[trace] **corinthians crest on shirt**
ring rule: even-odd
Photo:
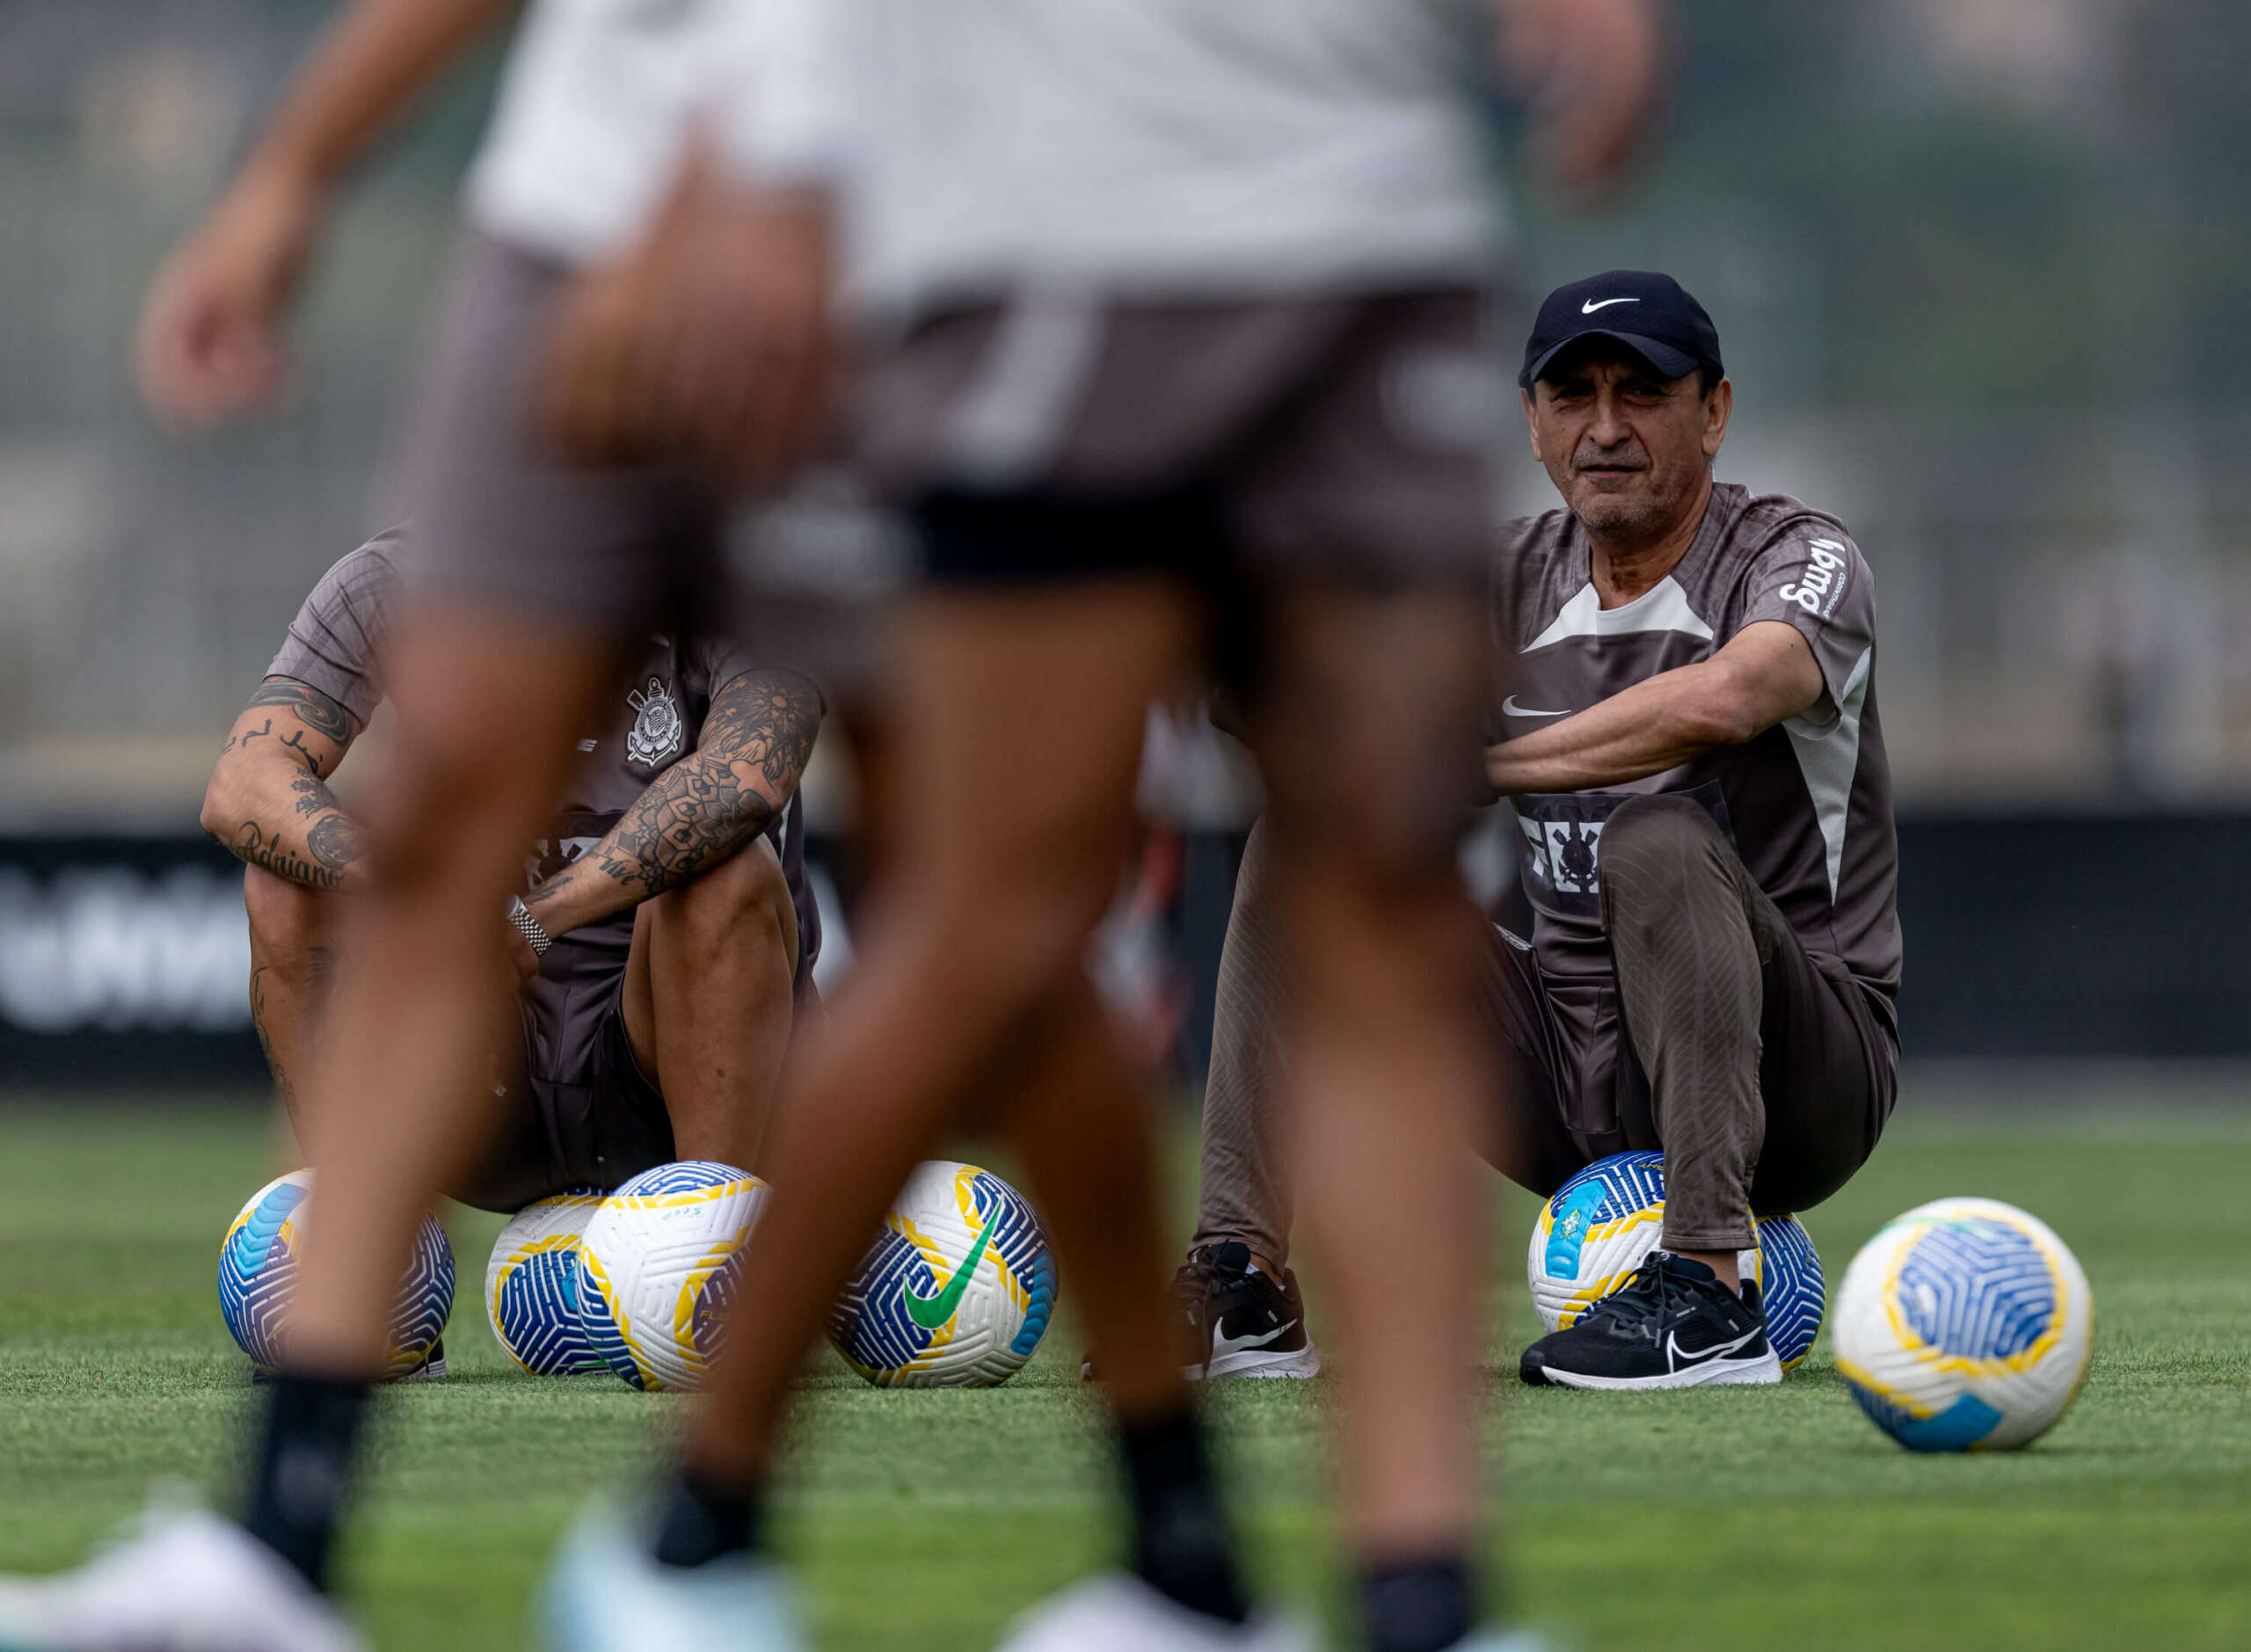
[[[1523,842],[1522,862],[1527,893],[1535,903],[1559,911],[1589,914],[1596,913],[1601,836],[1610,815],[1637,793],[1617,791],[1560,794],[1526,794],[1512,798]],[[1692,800],[1710,813],[1730,844],[1735,841],[1724,797],[1717,782],[1708,782],[1669,793]]]
[[[635,711],[635,720],[626,734],[626,757],[630,763],[652,768],[667,762],[681,752],[684,725],[677,705],[663,680],[652,675],[645,688],[628,692],[628,706]]]

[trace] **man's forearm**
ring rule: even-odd
[[[691,881],[740,850],[768,828],[794,795],[811,755],[823,712],[821,694],[811,681],[791,672],[759,669],[727,681],[712,702],[696,749],[656,778],[596,846],[525,899],[533,914],[550,935],[600,921]]]
[[[1487,748],[1487,777],[1503,795],[1573,791],[1621,784],[1672,768],[1708,752],[1747,738],[1747,734],[1683,685],[1666,682],[1669,673],[1634,685],[1599,704],[1518,739]]]
[[[551,936],[601,921],[659,894],[687,884],[747,846],[770,826],[777,811],[771,799],[740,784],[732,762],[716,753],[693,752],[659,775],[596,845],[526,898],[528,909]]]
[[[245,764],[207,799],[203,818],[206,828],[242,860],[314,890],[355,891],[366,884],[363,833],[318,776],[286,761]]]
[[[520,0],[357,0],[339,15],[299,74],[253,149],[244,170],[284,173],[301,184],[324,189],[334,183],[423,90]]]

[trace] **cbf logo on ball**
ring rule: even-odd
[[[871,1384],[906,1386],[983,1386],[1002,1383],[1028,1360],[1045,1332],[1056,1297],[1056,1270],[1037,1218],[1023,1195],[987,1170],[953,1161],[927,1161],[913,1173],[852,1280],[830,1311],[830,1338],[847,1361]]]
[[[1665,1207],[1664,1154],[1636,1150],[1606,1157],[1582,1169],[1556,1191],[1535,1220],[1527,1257],[1527,1278],[1533,1303],[1548,1331],[1567,1328],[1596,1303],[1625,1286],[1660,1242]],[[1823,1270],[1809,1234],[1794,1215],[1759,1218],[1755,1226],[1756,1247],[1737,1254],[1743,1276],[1758,1282],[1771,1342],[1785,1371],[1796,1369],[1810,1353],[1822,1322],[1825,1301]]]

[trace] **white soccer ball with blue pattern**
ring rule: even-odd
[[[594,1353],[624,1381],[644,1390],[695,1391],[705,1386],[725,1331],[741,1251],[763,1206],[769,1189],[759,1178],[720,1162],[689,1161],[659,1165],[634,1177],[600,1201],[579,1243],[576,1289],[580,1327]]]
[[[301,1169],[274,1179],[254,1195],[229,1224],[222,1245],[217,1279],[223,1319],[237,1343],[259,1369],[270,1372],[280,1367],[286,1343],[287,1321],[313,1186],[312,1171]],[[454,1253],[443,1228],[427,1214],[422,1219],[389,1327],[386,1373],[396,1378],[416,1369],[436,1344],[448,1321],[456,1286]]]
[[[520,1368],[536,1376],[606,1369],[586,1335],[578,1309],[578,1248],[586,1227],[605,1196],[597,1189],[582,1187],[536,1201],[512,1219],[494,1242],[485,1277],[484,1299],[495,1339]]]
[[[1833,1332],[1839,1371],[1865,1414],[1902,1445],[1919,1452],[2000,1449],[2024,1445],[2051,1428],[2073,1401],[2084,1376],[2091,1349],[2092,1301],[2084,1273],[2068,1248],[2047,1226],[2022,1210],[2000,1201],[1956,1197],[1924,1204],[1888,1223],[1855,1255],[1840,1288]]]
[[[830,1312],[830,1335],[840,1353],[868,1382],[886,1386],[991,1386],[1004,1382],[1030,1359],[1047,1329],[1057,1296],[1057,1270],[1031,1205],[1017,1190],[988,1170],[954,1161],[925,1161],[915,1169],[897,1197],[882,1230]]]
[[[1624,1286],[1660,1241],[1665,1210],[1665,1156],[1657,1152],[1635,1151],[1605,1157],[1573,1175],[1544,1205],[1534,1224],[1528,1249],[1527,1275],[1532,1299],[1547,1331],[1567,1328],[1594,1304]],[[1759,1284],[1770,1339],[1785,1372],[1795,1369],[1810,1353],[1823,1321],[1826,1296],[1821,1265],[1809,1233],[1794,1215],[1777,1215],[1756,1222],[1757,1248],[1738,1254],[1738,1270]]]

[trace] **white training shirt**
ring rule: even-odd
[[[1038,284],[1198,295],[1471,278],[1490,268],[1507,230],[1480,108],[1491,84],[1491,0],[535,0],[510,64],[499,108],[469,185],[470,215],[482,229],[575,262],[627,240],[656,203],[693,120],[709,113],[726,150],[754,171],[844,176],[853,207],[856,287],[904,309]]]
[[[466,210],[472,224],[514,244],[577,265],[628,244],[659,200],[695,119],[714,101],[713,50],[726,9],[746,0],[531,0],[506,67],[499,103],[467,182]]]
[[[1507,231],[1482,112],[1493,81],[1492,0],[738,0],[737,88],[760,75],[769,90],[730,95],[727,147],[748,166],[797,170],[814,156],[850,161],[858,287],[906,309],[1032,284],[1199,295],[1475,277],[1490,269]]]

